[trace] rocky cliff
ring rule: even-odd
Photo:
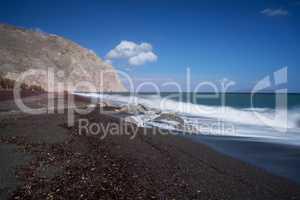
[[[76,90],[83,91],[124,91],[126,90],[119,79],[118,74],[111,65],[107,64],[103,61],[92,51],[82,47],[75,43],[69,40],[59,36],[36,31],[19,28],[8,25],[0,24],[0,77],[4,80],[20,80],[27,85],[33,85],[42,87],[46,91]]]

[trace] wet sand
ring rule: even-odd
[[[12,114],[5,112],[0,112],[0,125],[1,139],[0,143],[1,159],[1,177],[1,199],[134,199],[300,199],[299,185],[233,158],[216,152],[204,144],[194,142],[190,139],[168,134],[159,134],[153,135],[153,129],[147,129],[139,128],[135,139],[130,139],[133,133],[132,127],[125,128],[125,123],[113,114],[95,111],[87,115],[77,115],[75,119],[84,118],[92,122],[96,122],[107,128],[113,123],[119,124],[124,130],[116,131],[112,128],[108,128],[110,134],[104,139],[99,138],[104,135],[79,135],[78,126],[67,126],[67,113],[44,114],[38,115],[28,115],[16,112]],[[44,96],[27,99],[28,105],[35,105],[37,101],[41,107],[45,104]],[[10,110],[16,110],[11,103]],[[131,135],[126,135],[125,130],[128,130]],[[7,102],[0,104],[4,107]]]
[[[285,144],[280,143],[274,139],[260,138],[243,137],[225,136],[208,136],[200,135],[198,136],[193,136],[190,138],[194,141],[206,144],[219,152],[223,153],[261,168],[266,170],[271,173],[280,176],[285,177],[299,184],[300,184],[300,147],[295,145]]]

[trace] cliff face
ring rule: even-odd
[[[15,80],[19,78],[25,71],[27,75],[24,79],[23,83],[27,85],[33,85],[40,86],[47,91],[57,91],[66,90],[71,91],[75,90],[86,91],[126,91],[113,67],[100,59],[93,51],[86,49],[71,41],[59,36],[35,31],[18,28],[12,26],[0,24],[0,76],[5,79]]]

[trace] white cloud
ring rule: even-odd
[[[147,62],[155,62],[157,60],[157,56],[152,52],[142,52],[137,55],[133,57],[130,57],[128,61],[130,65],[132,65],[136,66],[145,64]]]
[[[275,16],[286,16],[290,13],[288,11],[281,8],[277,9],[273,9],[267,8],[263,10],[262,9],[261,14],[263,14],[267,16],[272,16],[270,17]]]
[[[130,41],[123,40],[113,49],[108,52],[106,56],[106,62],[111,63],[113,60],[118,59],[126,59],[129,65],[136,66],[145,64],[147,62],[153,62],[157,61],[157,56],[152,50],[152,45],[148,43],[144,43],[138,44],[134,42]]]

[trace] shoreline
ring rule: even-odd
[[[300,185],[300,174],[299,170],[300,162],[299,156],[300,152],[300,147],[297,145],[285,144],[268,141],[265,139],[260,139],[248,137],[224,136],[208,136],[201,135],[194,137],[188,137],[192,140],[206,145],[218,152],[250,164],[254,166],[262,169],[274,175],[287,178],[288,180]]]
[[[152,129],[146,129],[147,135],[143,135],[145,128],[139,128],[137,138],[129,140],[130,135],[122,134],[116,135],[110,134],[102,141],[96,136],[79,136],[77,126],[71,127],[66,126],[66,114],[56,114],[1,116],[1,158],[6,161],[7,169],[1,171],[1,198],[6,191],[6,197],[10,193],[12,199],[37,198],[116,199],[134,198],[159,199],[173,198],[182,199],[294,199],[300,198],[299,185],[284,178],[278,177],[258,168],[218,152],[206,145],[195,142],[190,139],[173,135],[151,135]],[[83,116],[91,121],[99,122],[106,126],[112,122],[124,125],[118,118],[105,114],[99,114],[97,110],[87,115],[76,115],[76,119]],[[25,159],[20,163],[14,162],[11,158],[17,152]],[[18,174],[18,178],[8,177],[3,173],[7,170]],[[11,181],[12,185],[6,184]]]

